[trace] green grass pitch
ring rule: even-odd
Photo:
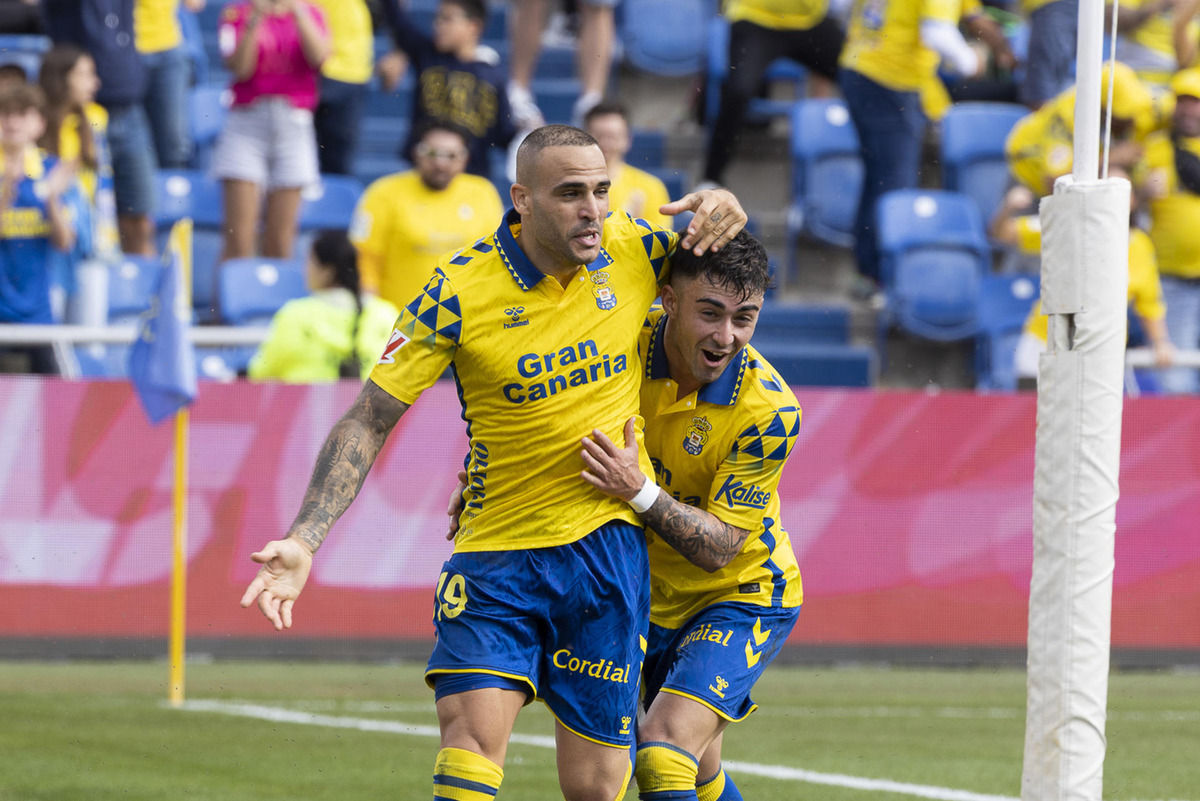
[[[436,724],[432,696],[421,680],[421,666],[228,661],[187,665],[188,702],[254,705],[300,717],[305,723],[261,719],[196,708],[174,709],[165,704],[167,665],[147,662],[38,663],[0,661],[0,799],[7,801],[209,800],[213,801],[430,799]],[[1014,670],[928,670],[772,667],[754,692],[761,709],[726,735],[725,760],[748,801],[896,801],[923,798],[976,799],[1019,796],[1024,720],[1024,674]],[[1110,682],[1109,750],[1105,768],[1105,798],[1143,801],[1200,799],[1200,673],[1117,673]],[[559,799],[552,752],[541,740],[553,733],[552,719],[538,703],[523,711],[516,728],[525,738],[512,744],[499,800]],[[891,790],[854,785],[861,779],[892,780]]]

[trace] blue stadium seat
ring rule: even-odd
[[[975,201],[985,221],[990,220],[999,205],[1009,181],[1009,171],[1004,149],[1006,140],[1014,124],[1030,112],[1026,107],[1015,104],[992,102],[971,102],[951,105],[942,123],[941,144],[942,180],[944,189],[966,193]]]
[[[22,69],[30,82],[36,83],[40,70],[42,59],[42,53],[23,50],[12,50],[0,48],[0,66],[15,65]]]
[[[576,78],[534,78],[531,90],[547,123],[570,124],[574,106],[582,92],[582,86]]]
[[[940,190],[896,190],[880,198],[877,210],[881,281],[887,295],[888,309],[885,322],[893,322],[912,334],[936,341],[956,341],[974,336],[978,329],[978,312],[981,282],[990,265],[990,249],[980,214],[973,201],[964,194]]]
[[[161,262],[157,257],[135,256],[125,256],[121,261],[108,267],[108,323],[113,324],[135,324],[142,314],[150,308],[150,300],[156,289],[162,270]]]
[[[222,188],[218,180],[199,170],[159,170],[156,183],[157,195],[156,226],[162,229],[185,217],[191,217],[197,226],[219,229],[223,221],[223,197]]]
[[[650,173],[659,178],[665,184],[670,200],[677,200],[689,191],[690,182],[685,172],[675,168],[659,167],[657,168],[644,168]]]
[[[985,275],[981,283],[978,310],[978,330],[975,343],[976,388],[984,390],[1012,390],[1016,388],[1016,377],[1013,367],[1016,345],[1032,307],[1039,295],[1039,276],[1035,274],[1012,274],[1008,275]]]
[[[665,163],[666,137],[664,132],[656,130],[637,129],[631,131],[631,146],[629,151],[626,155],[626,162],[641,169],[654,169],[663,167]]]
[[[792,253],[801,234],[806,234],[818,240],[841,247],[851,247],[854,242],[854,227],[862,184],[863,168],[857,133],[843,101],[835,99],[807,99],[798,102],[793,110],[790,147],[792,162],[792,202],[787,214],[788,252]]]
[[[223,236],[220,230],[207,228],[196,228],[193,234],[193,275],[192,286],[193,308],[197,322],[209,323],[217,321],[216,301],[216,280],[217,268],[223,249]]]
[[[192,69],[191,81],[195,84],[205,84],[209,79],[209,61],[205,46],[204,36],[199,18],[196,13],[184,7],[179,7],[178,12],[178,18],[183,38],[183,45]]]
[[[755,335],[752,341],[753,345],[779,373],[785,382],[791,386],[831,386],[868,387],[874,385],[878,372],[878,356],[873,349],[865,346],[804,343],[782,338]]]
[[[206,84],[194,86],[189,95],[189,125],[194,147],[191,165],[196,169],[203,170],[210,167],[212,152],[225,120],[231,100],[230,92],[225,85]]]
[[[709,20],[715,16],[716,9],[712,0],[624,0],[619,36],[623,45],[625,62],[639,70],[661,76],[683,76],[700,73],[706,61]]]
[[[301,231],[311,231],[321,229],[348,229],[356,206],[363,189],[361,182],[355,177],[336,175],[323,175],[319,184],[305,189],[303,193],[303,203],[300,210],[299,227]]]
[[[759,312],[754,341],[760,336],[771,340],[788,341],[799,343],[841,345],[850,344],[850,313],[848,307],[836,305],[783,303],[768,301]]]
[[[308,295],[304,263],[298,260],[249,258],[227,260],[219,266],[218,282],[219,306],[223,321],[232,325],[266,326],[273,316],[287,301]]]
[[[707,54],[705,69],[704,104],[704,116],[706,125],[711,128],[716,118],[719,107],[721,85],[729,69],[728,51],[729,47],[729,22],[722,16],[714,14],[709,16]],[[795,96],[799,98],[803,96],[803,86],[807,79],[807,72],[801,64],[787,59],[778,59],[769,66],[763,79],[768,83],[785,82],[793,84]],[[773,117],[789,115],[795,101],[764,98],[759,97],[751,100],[747,110],[747,122],[764,122]]]

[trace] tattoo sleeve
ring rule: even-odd
[[[727,566],[740,551],[750,531],[725,523],[710,513],[683,503],[660,490],[659,496],[650,509],[641,515],[642,521],[690,562],[710,573]]]
[[[334,523],[348,508],[359,492],[367,475],[389,434],[409,406],[393,397],[369,379],[352,406],[333,427],[320,451],[299,512],[288,535],[298,538],[314,552],[319,548]]]

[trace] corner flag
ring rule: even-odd
[[[129,359],[129,372],[132,383],[151,422],[156,424],[190,404],[197,394],[196,363],[194,349],[188,336],[191,312],[189,273],[185,260],[190,257],[190,224],[186,221],[176,224],[171,233],[160,279],[149,310],[142,318],[138,338],[131,348]]]

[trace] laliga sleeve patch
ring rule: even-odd
[[[395,361],[395,355],[398,350],[410,341],[410,338],[401,332],[400,330],[394,329],[384,350],[377,364],[393,364]]]

